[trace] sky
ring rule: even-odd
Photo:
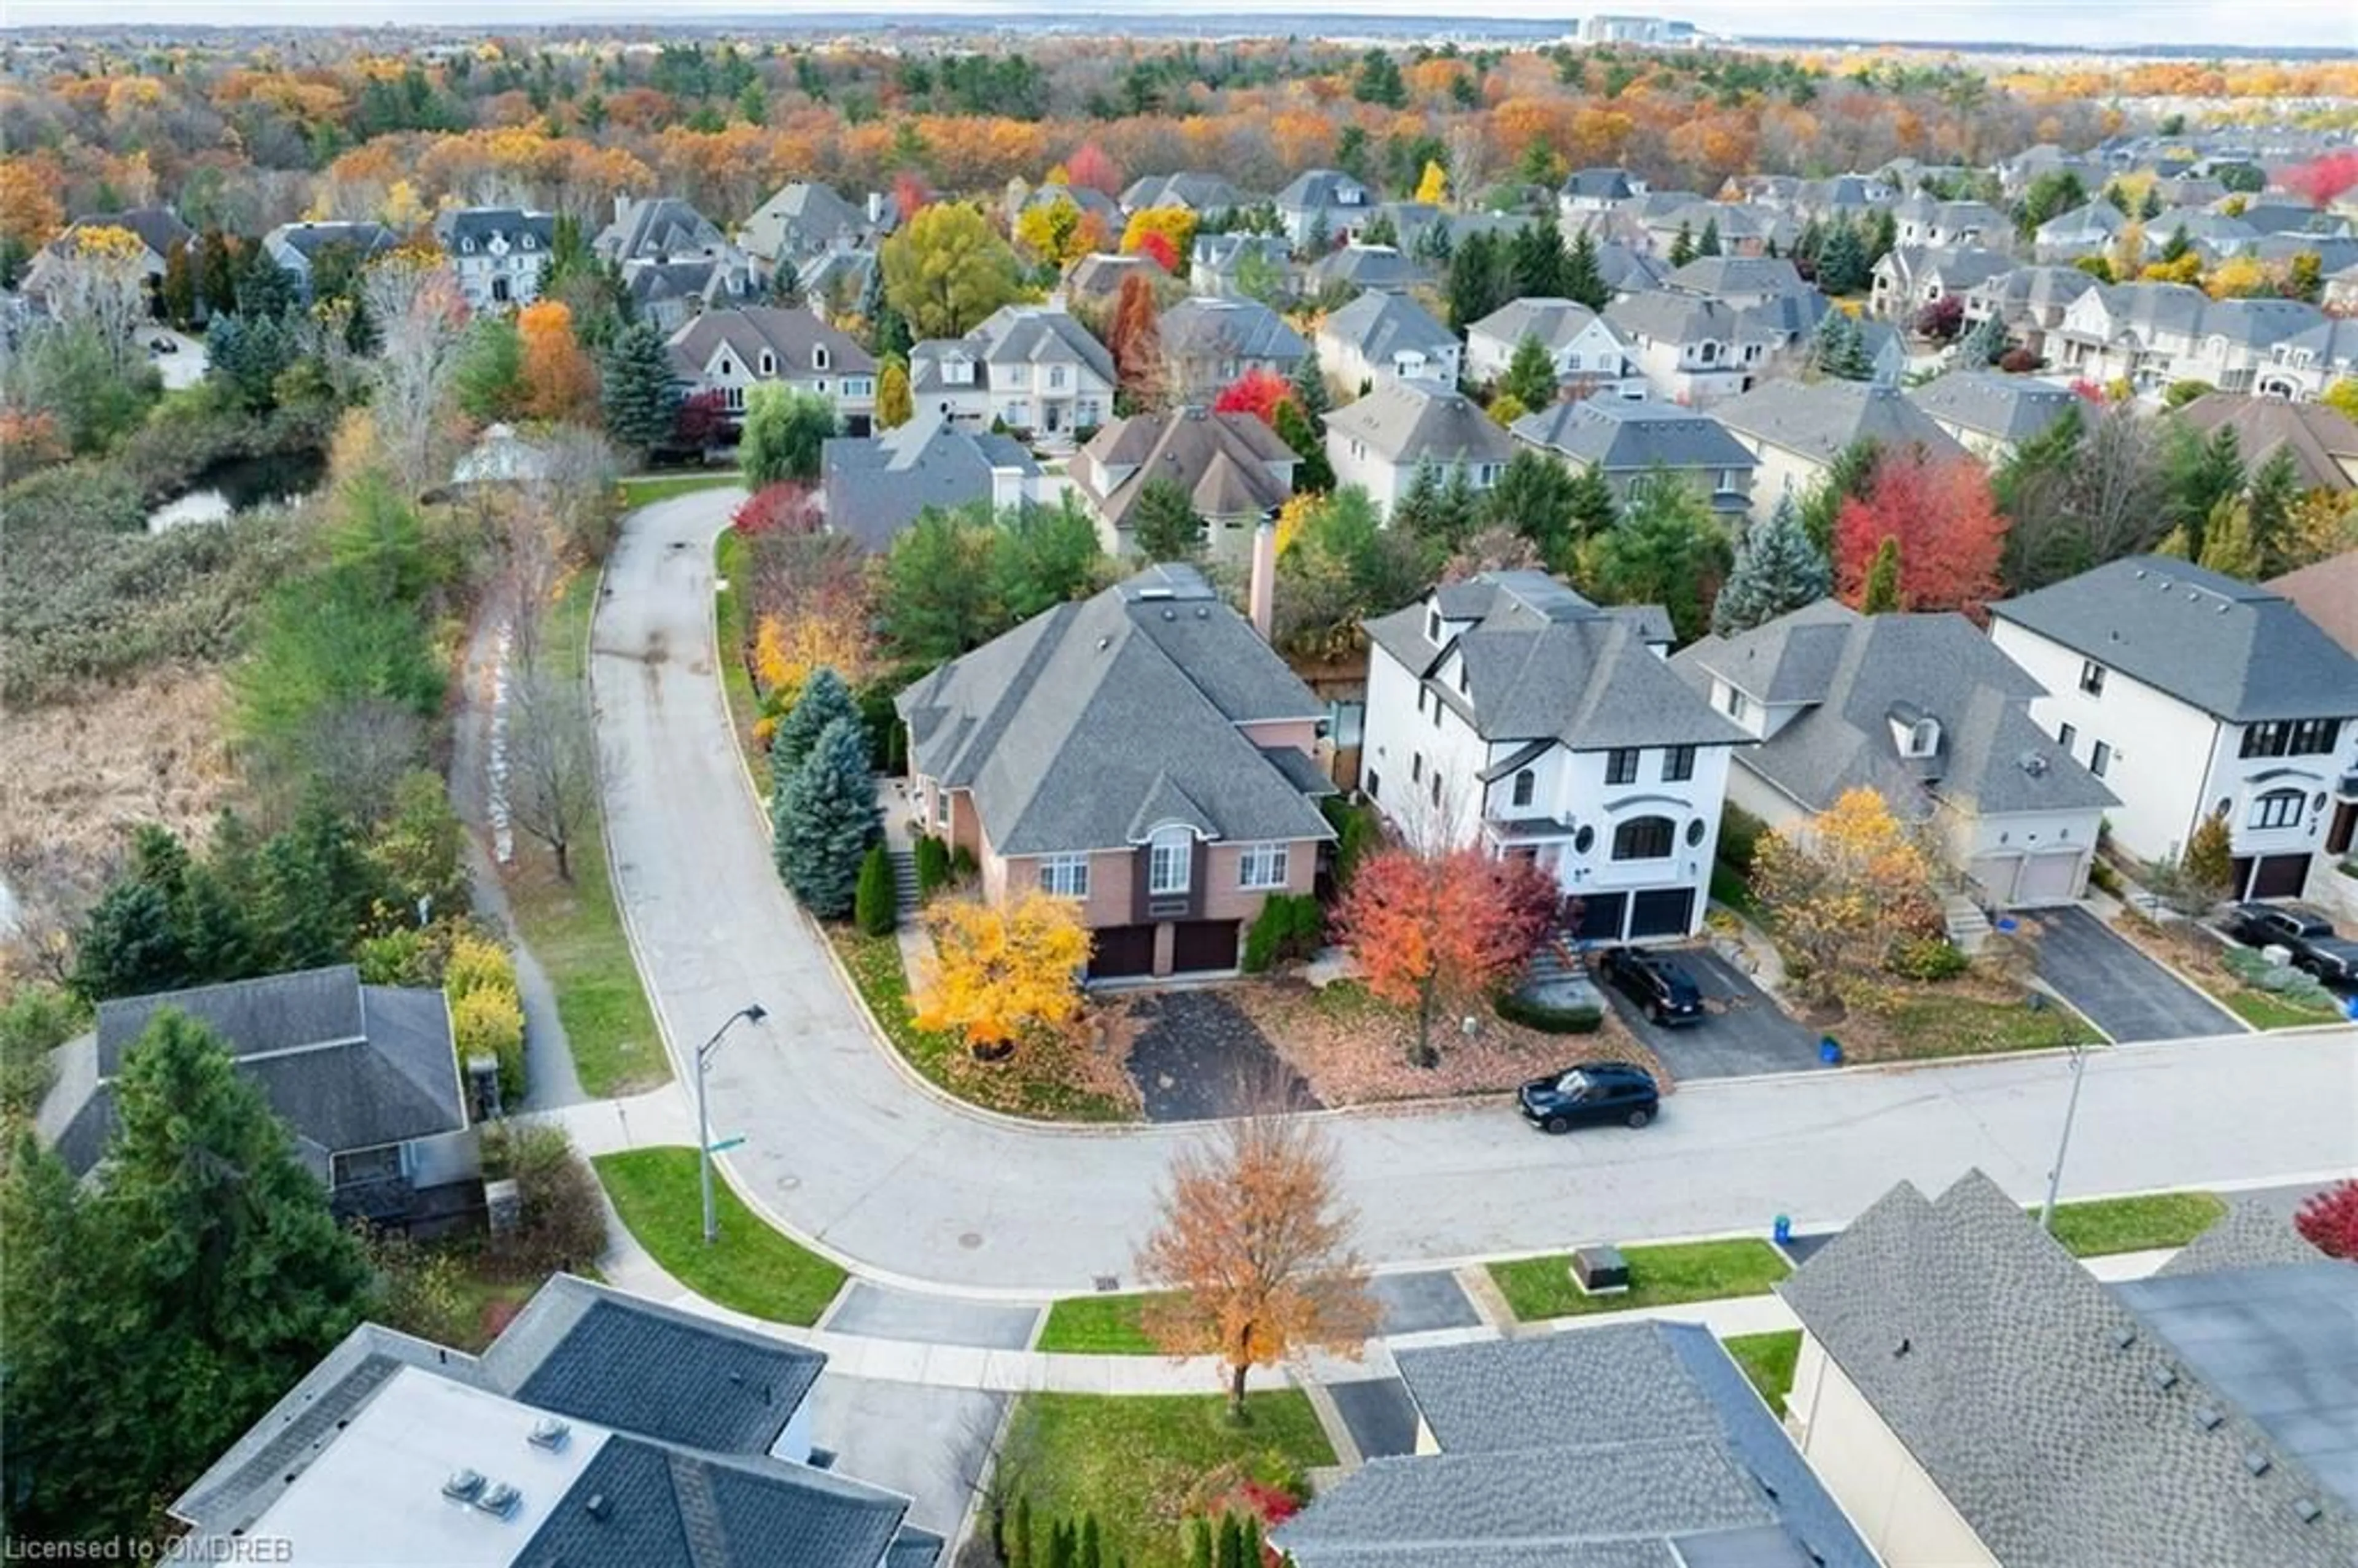
[[[1689,5],[1607,0],[1593,8],[1675,16],[1728,35],[1765,34],[1906,40],[1997,40],[2103,47],[2106,44],[2264,45],[2271,42],[2358,50],[2358,0],[1948,0],[1942,4],[1895,4],[1893,0],[1700,0]],[[891,0],[0,0],[0,27],[41,27],[103,19],[112,24],[214,23],[248,25],[346,26],[357,22],[478,27],[582,21],[658,23],[666,17],[717,18],[741,15],[781,21],[813,13],[912,11],[992,16],[1154,12],[1433,15],[1433,0],[1217,0],[1186,5],[1162,0],[919,0],[905,5]],[[1564,19],[1566,29],[1584,8],[1521,0],[1459,0],[1460,14],[1531,20]]]

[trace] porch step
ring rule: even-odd
[[[1969,955],[1978,952],[1992,933],[1991,924],[1980,907],[1970,899],[1962,895],[1952,895],[1944,901],[1942,913],[1946,933],[1951,943],[1961,951]]]
[[[1568,931],[1559,928],[1551,933],[1529,961],[1526,971],[1527,983],[1534,985],[1558,981],[1585,979],[1588,976],[1586,962]]]
[[[919,881],[913,850],[895,849],[888,852],[894,881],[897,912],[904,917],[917,910],[920,900]]]

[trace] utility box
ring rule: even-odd
[[[1628,1290],[1628,1272],[1626,1261],[1617,1248],[1609,1245],[1595,1245],[1578,1249],[1574,1252],[1570,1271],[1574,1282],[1585,1294],[1598,1295],[1623,1293]]]
[[[494,1238],[506,1238],[517,1229],[521,1221],[521,1195],[518,1182],[510,1178],[486,1182],[484,1187],[488,1229]]]

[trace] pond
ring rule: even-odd
[[[321,450],[302,451],[222,460],[198,473],[188,491],[150,512],[146,524],[150,534],[160,534],[187,524],[218,523],[259,506],[282,503],[300,498],[318,484],[325,472],[326,456]]]

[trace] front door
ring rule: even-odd
[[[2337,856],[2345,854],[2351,849],[2354,831],[2358,831],[2358,802],[2344,801],[2337,806],[2325,845],[2327,851]]]

